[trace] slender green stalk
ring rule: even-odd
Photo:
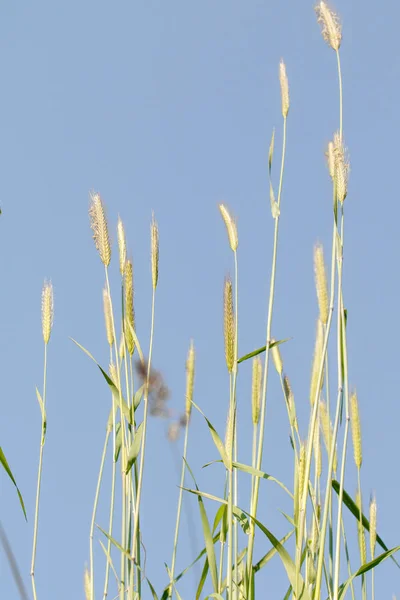
[[[33,540],[31,568],[30,572],[32,585],[33,599],[37,600],[37,595],[35,577],[36,554],[37,546],[38,529],[39,519],[39,510],[42,474],[43,462],[43,455],[46,431],[46,418],[45,414],[46,400],[47,365],[47,342],[44,343],[44,364],[43,387],[43,405],[41,413],[42,415],[41,438],[39,457],[36,497],[34,523]]]
[[[175,567],[179,532],[181,513],[182,501],[184,482],[186,467],[186,461],[188,440],[189,424],[189,419],[187,419],[185,429],[184,447],[180,485],[178,504],[175,529],[174,542],[171,565],[170,574],[170,581],[169,598],[172,598],[172,591],[175,571]]]
[[[90,543],[90,588],[91,586],[90,595],[91,593],[90,600],[94,600],[94,565],[93,542],[95,521],[97,510],[100,490],[104,469],[105,460],[108,443],[111,431],[111,426],[107,425],[106,435],[103,448],[100,466],[97,484],[96,489],[93,509],[90,530],[90,537],[89,535]]]
[[[138,483],[136,493],[136,501],[134,519],[134,523],[132,543],[132,560],[136,559],[137,544],[139,543],[138,536],[139,514],[143,480],[146,440],[148,416],[148,408],[149,386],[153,346],[155,314],[155,286],[153,286],[152,297],[151,320],[151,326],[149,350],[149,355],[148,359],[146,383],[144,393],[144,404],[143,427],[139,473]]]
[[[336,51],[337,61],[338,76],[339,88],[339,128],[340,138],[342,141],[343,133],[343,87],[341,69],[340,55],[339,50]]]
[[[275,217],[274,236],[272,264],[267,322],[266,333],[266,347],[264,369],[259,434],[257,460],[257,469],[261,470],[263,451],[265,423],[266,419],[267,387],[269,360],[270,353],[269,348],[271,340],[271,333],[273,309],[274,304],[278,241],[280,211],[279,209]],[[252,566],[255,536],[255,527],[252,521],[250,528],[247,558],[247,579],[249,583],[249,589],[247,593],[251,599],[253,592],[252,587],[253,583],[252,570]],[[286,151],[286,141],[287,117],[284,117],[283,124],[283,139],[281,165],[279,186],[277,204],[280,209]],[[256,519],[257,513],[260,478],[255,478],[254,488],[252,492],[250,515]]]

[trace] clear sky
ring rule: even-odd
[[[339,122],[335,54],[322,40],[311,2],[251,0],[117,2],[40,0],[3,3],[0,10],[0,176],[1,370],[0,441],[23,493],[30,522],[25,524],[9,480],[0,472],[1,517],[30,591],[29,569],[40,424],[34,385],[41,386],[43,353],[40,316],[40,295],[44,278],[51,278],[55,289],[55,322],[49,349],[48,414],[37,566],[39,600],[83,598],[83,568],[89,557],[88,531],[110,397],[98,371],[68,337],[76,338],[106,366],[108,359],[102,308],[103,268],[93,246],[87,213],[89,189],[102,193],[113,232],[119,213],[125,224],[135,269],[137,326],[142,345],[147,349],[150,315],[149,225],[153,209],[160,227],[160,276],[157,297],[154,365],[161,370],[171,390],[170,408],[179,413],[184,403],[185,358],[191,336],[198,352],[195,399],[220,431],[224,428],[228,394],[222,332],[222,292],[224,275],[234,268],[217,202],[226,201],[237,218],[239,237],[240,315],[240,355],[263,345],[271,259],[273,223],[269,209],[267,159],[271,130],[276,126],[276,157],[280,152],[281,122],[278,65],[282,56],[286,62],[291,94],[286,175],[282,203],[274,336],[293,338],[282,350],[304,432],[309,407],[308,393],[317,309],[313,281],[312,244],[322,240],[329,254],[331,234],[331,190],[323,153]],[[399,404],[398,321],[398,178],[399,84],[398,5],[393,0],[337,2],[335,7],[343,20],[344,131],[352,168],[346,214],[344,293],[348,310],[350,382],[357,387],[362,419],[364,463],[362,477],[366,501],[373,489],[377,494],[379,531],[389,547],[400,543],[398,453]],[[143,532],[147,555],[147,573],[158,591],[168,582],[163,561],[170,562],[177,495],[180,443],[173,447],[165,436],[166,422],[150,420],[143,506]],[[264,469],[291,484],[291,460],[285,411],[276,378],[272,376]],[[203,421],[195,414],[190,430],[189,461],[203,490],[222,494],[222,469],[216,465],[202,472],[201,465],[218,457]],[[250,460],[250,364],[241,370],[238,390],[241,460]],[[275,534],[285,533],[285,522],[277,507],[289,510],[275,488],[262,486],[261,514]],[[377,570],[377,591],[381,599],[400,592],[399,571],[389,562]],[[200,530],[184,523],[178,568],[185,566],[202,543]],[[17,598],[5,556],[0,551],[0,596]],[[284,596],[282,569],[277,557],[268,579],[271,599]],[[353,493],[357,482],[350,456],[346,486]],[[181,590],[185,599],[193,598],[193,578],[189,575]],[[187,503],[188,517],[199,523],[194,499]],[[119,290],[116,251],[112,267],[114,290]],[[97,519],[106,524],[107,494]]]

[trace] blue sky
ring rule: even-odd
[[[119,213],[125,224],[135,269],[137,327],[143,347],[147,348],[150,316],[149,226],[153,209],[160,227],[160,275],[157,296],[154,363],[162,372],[172,392],[171,407],[178,414],[184,405],[184,365],[190,338],[194,338],[197,354],[195,399],[221,432],[225,422],[228,388],[222,336],[222,292],[224,275],[234,268],[217,204],[224,200],[237,218],[239,235],[240,315],[240,355],[263,344],[271,259],[273,224],[269,209],[267,159],[271,130],[276,127],[276,157],[281,149],[281,122],[278,65],[282,56],[286,62],[291,94],[286,171],[282,204],[274,336],[293,338],[282,350],[304,432],[307,423],[309,382],[317,308],[313,283],[312,248],[319,239],[329,252],[331,233],[331,192],[323,152],[339,123],[335,54],[322,40],[311,2],[214,1],[80,2],[41,2],[2,3],[0,25],[0,176],[0,264],[3,284],[0,305],[2,388],[0,407],[0,442],[22,489],[30,522],[24,523],[10,482],[1,474],[1,517],[29,589],[29,569],[40,424],[34,385],[41,385],[43,358],[39,299],[44,278],[51,278],[55,289],[55,323],[49,350],[48,413],[36,581],[41,600],[83,598],[82,577],[88,554],[89,524],[110,397],[96,369],[68,338],[75,337],[105,365],[109,359],[102,314],[103,269],[93,245],[87,213],[89,189],[100,191],[108,208],[110,226],[114,232]],[[398,294],[397,259],[399,252],[397,187],[398,75],[398,7],[392,2],[346,2],[337,0],[336,7],[343,21],[344,130],[352,167],[346,214],[344,294],[348,311],[350,382],[357,387],[362,419],[364,464],[362,476],[365,499],[373,489],[377,495],[379,531],[390,547],[400,543],[398,456]],[[163,561],[170,562],[181,446],[172,447],[165,437],[165,421],[150,421],[143,513],[148,575],[158,590],[167,582]],[[277,381],[271,381],[264,469],[291,483],[291,460],[285,411]],[[216,466],[200,470],[216,453],[202,419],[194,414],[190,434],[189,460],[202,488],[220,495],[222,471]],[[250,365],[241,371],[239,385],[240,456],[244,463],[250,457]],[[260,511],[273,532],[284,533],[286,524],[276,507],[285,508],[277,491],[264,486]],[[381,598],[400,593],[399,574],[391,563],[377,570],[377,589]],[[201,544],[201,531],[184,523],[178,566],[183,567]],[[17,597],[4,555],[0,553],[0,590],[3,597]],[[268,580],[275,598],[283,592],[284,578],[277,558]],[[182,589],[184,599],[193,596],[193,579],[189,576]],[[349,459],[348,490],[355,489],[355,472]],[[118,291],[118,263],[114,252],[112,283]],[[198,523],[196,502],[187,502],[189,514]],[[106,520],[106,496],[98,520]]]

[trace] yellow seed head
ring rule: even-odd
[[[353,442],[354,456],[355,463],[357,468],[360,469],[362,464],[362,453],[361,430],[360,419],[358,401],[357,394],[355,391],[351,394],[350,401],[350,411],[352,431]]]
[[[358,535],[359,547],[360,553],[361,565],[365,564],[367,561],[366,548],[365,531],[364,527],[358,519],[357,523],[358,527]],[[359,489],[356,494],[356,505],[362,513],[362,504]]]
[[[337,131],[334,136],[334,181],[336,188],[336,194],[339,202],[343,203],[347,195],[348,182],[350,167],[347,157],[347,153],[339,133]]]
[[[45,281],[42,290],[41,314],[42,318],[42,330],[44,342],[47,345],[49,341],[52,329],[54,317],[54,302],[53,287],[50,281]]]
[[[260,358],[257,356],[253,359],[252,368],[252,420],[254,425],[257,425],[259,421],[261,404],[261,398],[262,376],[262,363]]]
[[[314,353],[312,369],[311,383],[310,388],[310,400],[311,406],[313,406],[316,398],[318,399],[320,393],[323,385],[323,377],[322,377],[320,389],[318,391],[318,379],[319,373],[321,366],[321,362],[323,357],[324,332],[322,323],[320,319],[318,319],[317,326],[317,330]]]
[[[124,271],[126,260],[126,238],[124,226],[122,220],[118,216],[117,229],[117,233],[119,252],[119,257],[120,271],[122,277],[124,275]]]
[[[185,409],[187,420],[189,420],[192,408],[192,403],[194,386],[195,368],[195,353],[193,341],[191,341],[187,357],[186,366],[186,390],[185,405]]]
[[[125,338],[128,351],[132,357],[135,347],[132,331],[135,327],[134,305],[133,301],[134,297],[133,278],[133,265],[131,260],[126,260],[124,268],[124,298],[125,320]]]
[[[271,350],[274,365],[279,375],[281,375],[283,370],[283,364],[280,352],[279,345],[274,345]],[[271,343],[273,343],[277,340],[271,338]]]
[[[331,140],[328,144],[327,150],[325,154],[327,162],[329,174],[332,180],[334,180],[335,166],[334,144]]]
[[[314,437],[314,455],[316,475],[318,479],[321,477],[322,471],[322,457],[320,439],[320,432],[319,427],[316,427]]]
[[[113,324],[112,313],[111,300],[108,291],[107,287],[103,287],[103,306],[105,322],[105,326],[106,330],[107,340],[110,346],[112,346],[114,342]]]
[[[306,454],[306,445],[302,442],[300,449],[299,461],[298,472],[298,486],[299,499],[301,499],[304,491],[305,479]]]
[[[338,51],[340,47],[342,38],[341,25],[337,16],[329,7],[326,2],[320,1],[315,8],[317,14],[318,20],[322,27],[322,34],[325,41],[336,51]]]
[[[230,404],[228,411],[228,415],[226,427],[225,440],[225,449],[226,453],[229,458],[232,456],[233,442],[233,420],[234,422],[232,406]]]
[[[318,244],[314,247],[314,268],[316,289],[320,314],[320,320],[325,325],[327,324],[329,311],[328,291],[326,274],[323,251],[322,245]]]
[[[297,432],[298,428],[296,413],[295,408],[294,395],[287,375],[285,375],[283,384],[284,386],[285,399],[286,399],[290,421],[290,423],[294,428]]]
[[[123,360],[125,357],[125,339],[124,334],[125,333],[121,332],[119,348],[119,355],[121,360]]]
[[[329,415],[327,411],[326,404],[322,401],[320,401],[320,422],[324,441],[327,452],[329,456],[331,452],[333,437],[333,430]],[[336,447],[334,451],[333,467],[333,471],[336,472],[337,468],[337,460]]]
[[[286,118],[288,114],[289,110],[290,103],[289,96],[289,89],[288,80],[286,72],[286,68],[285,63],[281,59],[279,69],[279,77],[281,90],[282,112],[283,117]]]
[[[232,372],[235,360],[235,320],[233,303],[232,281],[228,276],[226,279],[225,277],[224,294],[224,328],[225,350],[226,363],[229,372]]]
[[[232,251],[236,252],[238,245],[238,237],[236,224],[234,220],[230,214],[227,208],[224,204],[219,204],[219,208],[227,230],[229,241],[230,246]]]
[[[115,385],[116,386],[118,386],[118,376],[117,369],[115,363],[111,362],[109,365],[109,373],[110,377]]]
[[[320,505],[316,505],[316,516],[314,513],[312,523],[311,538],[310,549],[312,553],[313,556],[315,556],[317,552],[318,547],[319,535],[319,527],[320,509]]]
[[[376,540],[377,534],[377,508],[376,499],[373,495],[370,502],[370,512],[369,516],[370,526],[370,545],[371,559],[373,559],[375,555]]]
[[[84,587],[85,599],[88,600],[92,600],[91,595],[91,579],[89,571],[86,567],[85,569],[84,574]]]
[[[153,289],[156,289],[158,281],[159,257],[159,235],[158,226],[154,218],[154,212],[153,215],[151,225],[151,255],[152,277],[152,281]]]
[[[93,237],[97,251],[98,250],[101,260],[106,267],[110,264],[111,256],[111,248],[108,229],[108,226],[104,204],[99,194],[91,191],[90,196],[90,203],[89,212],[90,222],[93,233]]]

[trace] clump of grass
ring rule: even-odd
[[[238,266],[238,224],[225,204],[219,205],[233,259],[234,278],[225,277],[223,299],[223,335],[227,372],[226,430],[224,439],[194,400],[196,357],[194,342],[190,343],[186,361],[186,388],[179,419],[169,423],[169,439],[176,442],[184,429],[183,453],[171,561],[167,568],[167,580],[160,599],[182,598],[178,589],[191,564],[179,573],[177,567],[181,514],[186,492],[197,496],[204,541],[197,560],[204,560],[195,596],[231,600],[256,599],[256,579],[275,554],[280,558],[287,574],[287,588],[281,596],[298,600],[342,600],[349,588],[355,598],[355,578],[360,577],[362,599],[367,599],[367,577],[371,571],[371,594],[375,598],[375,567],[400,548],[387,549],[377,531],[376,500],[371,498],[368,521],[363,512],[361,478],[362,456],[360,416],[357,393],[349,394],[349,374],[347,350],[347,314],[343,281],[344,225],[345,200],[348,194],[349,164],[343,140],[343,112],[342,81],[339,51],[342,40],[342,28],[338,17],[326,3],[321,1],[316,8],[324,39],[336,53],[339,79],[339,120],[337,130],[327,148],[328,169],[332,184],[332,224],[331,272],[327,275],[322,244],[314,245],[314,268],[318,307],[317,328],[309,394],[309,421],[305,432],[297,417],[298,397],[304,399],[304,394],[294,394],[288,376],[284,371],[285,339],[273,337],[276,274],[278,267],[279,220],[287,215],[283,191],[288,119],[290,104],[288,75],[283,60],[279,64],[282,123],[282,145],[277,186],[274,179],[275,132],[269,145],[268,168],[270,196],[272,240],[269,295],[267,303],[264,345],[251,352],[239,353]],[[93,549],[96,515],[106,467],[111,469],[108,523],[102,524],[100,540],[104,551],[102,598],[117,597],[121,600],[138,600],[147,595],[147,585],[153,598],[159,598],[152,583],[147,579],[142,549],[141,508],[149,417],[170,418],[167,402],[169,390],[161,374],[153,365],[156,293],[159,283],[159,229],[153,213],[150,228],[150,269],[151,321],[146,359],[136,332],[134,304],[133,261],[129,256],[125,227],[121,219],[117,221],[118,265],[120,280],[120,302],[114,302],[109,279],[112,251],[105,205],[99,194],[94,192],[90,196],[89,217],[96,249],[105,268],[103,299],[106,336],[109,354],[109,371],[99,368],[111,398],[89,533],[89,566],[84,575],[85,600],[95,600],[99,577]],[[279,377],[288,416],[293,464],[292,491],[282,480],[263,471],[265,461],[264,442],[268,431],[267,408],[271,377]],[[200,490],[188,463],[189,433],[193,410],[203,417],[214,444],[213,458],[223,463],[224,473],[216,493]],[[47,349],[53,325],[53,288],[45,282],[42,298],[42,324],[45,353],[43,394],[37,393],[42,415],[42,426],[31,573],[33,594],[36,600],[35,565],[43,449],[46,430],[46,379]],[[273,534],[274,524],[260,522],[259,505],[265,485],[276,484],[294,509],[286,518],[287,531],[280,540]],[[252,357],[251,399],[241,399],[252,420],[251,465],[241,463],[238,441],[242,426],[237,417],[237,379]],[[349,482],[346,478],[347,452],[350,420],[357,473],[357,491],[353,500],[348,493]],[[348,538],[350,528],[344,516],[344,508],[355,520],[361,569],[354,571]],[[238,471],[249,478],[249,496],[244,508],[237,503],[246,501],[245,494],[239,494]],[[213,521],[207,516],[206,499],[217,505]],[[266,540],[271,547],[264,555],[255,538]],[[332,357],[336,357],[337,387],[332,381]],[[336,342],[332,335],[334,309],[337,317]],[[369,530],[370,563],[367,557],[365,530]],[[188,473],[193,481],[191,489],[185,480]],[[386,551],[376,556],[377,543]],[[326,450],[322,459],[321,432]],[[341,582],[345,566],[349,575]],[[276,370],[270,370],[270,358]],[[80,346],[94,360],[93,356]]]

